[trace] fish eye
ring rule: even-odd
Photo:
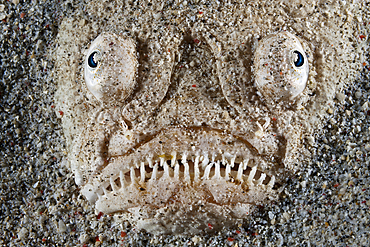
[[[289,101],[300,95],[304,91],[308,79],[309,69],[307,57],[301,44],[299,39],[295,36],[287,31],[283,31],[266,37],[260,40],[256,49],[254,59],[254,72],[255,84],[258,90],[265,99],[269,99],[269,102]]]
[[[293,61],[295,66],[298,67],[298,68],[303,66],[304,62],[305,62],[304,57],[299,51],[296,50],[294,51],[293,52],[294,57],[293,55],[294,60]]]
[[[91,53],[88,58],[88,65],[89,67],[94,69],[94,68],[98,67],[99,61],[99,57],[100,53],[97,51],[95,51]]]
[[[88,89],[93,95],[97,99],[101,102],[119,104],[125,100],[131,93],[136,83],[136,74],[138,62],[137,60],[135,43],[130,38],[117,35],[114,33],[105,32],[101,34],[92,42],[85,58],[84,71],[85,82]]]

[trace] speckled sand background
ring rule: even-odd
[[[196,246],[370,246],[370,177],[369,170],[370,134],[370,73],[369,54],[362,54],[365,59],[359,77],[336,96],[335,105],[330,106],[322,128],[317,131],[314,142],[309,148],[313,156],[311,162],[304,164],[300,172],[288,182],[283,198],[274,204],[261,207],[259,211],[236,229],[227,230],[212,235],[183,237],[169,236],[154,236],[134,230],[129,224],[117,224],[110,215],[95,215],[94,210],[79,194],[72,175],[63,165],[65,155],[63,133],[54,111],[53,95],[56,86],[49,74],[54,64],[47,59],[48,52],[52,51],[60,22],[64,17],[84,15],[84,1],[29,1],[11,0],[0,2],[0,117],[1,135],[0,148],[0,244],[6,246]],[[365,1],[362,5],[363,16],[359,23],[360,36],[352,38],[369,47],[370,1]]]

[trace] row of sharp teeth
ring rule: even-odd
[[[221,164],[226,164],[223,177],[221,173],[220,161],[212,162],[211,163],[207,157],[197,155],[193,162],[194,166],[192,172],[190,172],[190,167],[188,163],[187,156],[183,155],[181,163],[184,167],[183,172],[180,172],[180,164],[175,155],[172,155],[171,164],[168,164],[165,158],[160,158],[160,162],[153,163],[152,159],[148,159],[150,169],[152,169],[149,181],[148,179],[150,173],[146,171],[148,167],[144,162],[141,162],[139,170],[140,176],[137,175],[133,166],[130,170],[126,172],[120,171],[119,178],[110,177],[110,185],[103,189],[104,195],[111,191],[115,192],[122,188],[133,185],[146,187],[143,185],[147,182],[149,183],[161,179],[171,179],[180,180],[180,174],[183,180],[189,184],[193,181],[193,183],[198,183],[202,180],[215,179],[223,179],[227,181],[236,181],[240,183],[245,183],[249,186],[262,186],[269,190],[273,188],[275,184],[275,176],[268,177],[270,180],[266,180],[265,185],[263,183],[267,177],[265,173],[261,173],[257,181],[255,181],[255,177],[258,170],[258,165],[251,166],[249,174],[244,174],[244,171],[248,169],[249,158],[240,163],[237,171],[236,178],[229,177],[232,171],[231,169],[235,164],[235,158],[232,158],[229,163],[224,157]],[[158,170],[159,166],[163,168],[163,172]],[[214,164],[213,176],[210,176]],[[115,182],[119,179],[119,185]],[[201,170],[204,171],[202,176]]]

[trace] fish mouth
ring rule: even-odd
[[[164,208],[177,203],[181,204],[197,201],[204,205],[213,205],[226,206],[244,204],[255,205],[263,202],[268,198],[275,198],[276,192],[280,186],[276,176],[277,170],[281,166],[278,159],[270,155],[261,155],[255,147],[246,139],[223,130],[197,126],[193,127],[165,129],[151,135],[125,152],[110,152],[103,167],[97,172],[91,175],[87,183],[82,187],[81,192],[91,202],[96,204],[96,210],[109,214],[120,212],[129,212],[131,209],[145,205],[153,209]]]

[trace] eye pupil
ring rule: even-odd
[[[300,67],[303,66],[304,62],[304,58],[302,54],[298,51],[294,51],[295,56],[296,54],[294,61],[294,63],[296,67]]]
[[[96,68],[98,66],[98,62],[96,56],[98,52],[94,51],[96,52],[91,53],[89,57],[88,58],[88,63],[89,67],[94,68]]]

